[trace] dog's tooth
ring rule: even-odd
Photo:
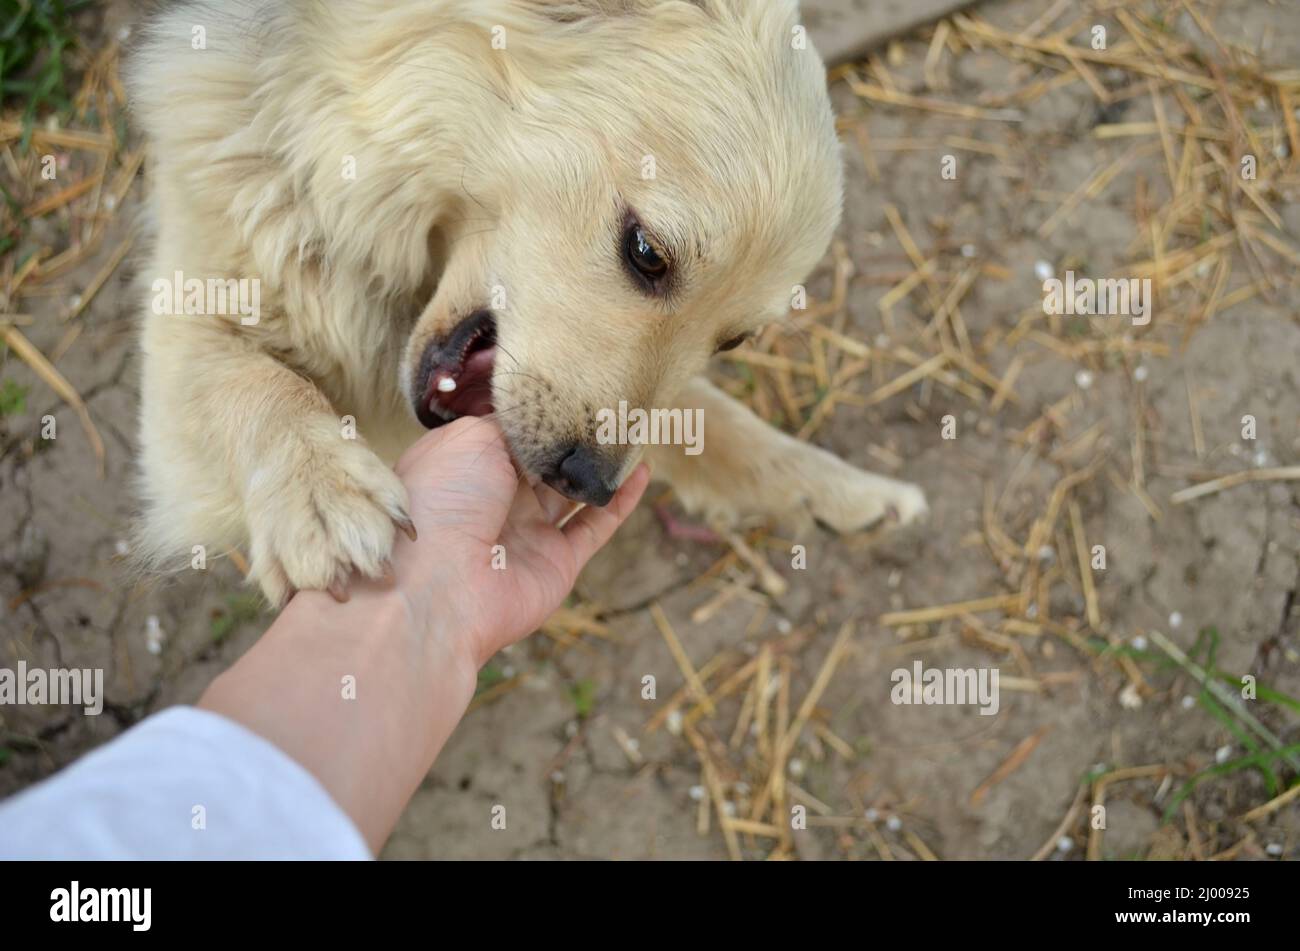
[[[452,376],[448,375],[440,378],[437,384],[437,390],[442,393],[449,393],[454,392],[457,388],[456,380]]]
[[[441,405],[436,397],[431,399],[427,408],[445,422],[449,422],[453,421],[457,418],[455,414]]]

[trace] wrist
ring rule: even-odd
[[[392,667],[401,669],[405,678],[416,690],[434,690],[453,699],[462,698],[464,707],[472,698],[477,682],[478,665],[472,647],[473,642],[456,619],[446,599],[430,597],[428,586],[413,592],[400,583],[374,582],[358,579],[351,589],[352,596],[346,604],[329,606],[335,610],[340,626],[376,639],[374,649],[392,658]]]
[[[240,723],[274,743],[313,774],[362,831],[374,850],[380,847],[473,697],[476,673],[437,618],[421,616],[393,585],[358,583],[348,603],[338,604],[327,594],[307,590],[296,595],[261,640],[206,692],[199,705]]]

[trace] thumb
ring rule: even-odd
[[[571,519],[561,531],[570,548],[579,571],[608,542],[615,532],[627,519],[640,501],[649,483],[650,473],[647,465],[642,462],[624,482],[608,505],[603,508],[586,507]]]

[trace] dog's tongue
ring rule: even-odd
[[[459,416],[485,416],[493,412],[491,386],[496,347],[488,347],[469,354],[455,380],[455,389],[450,392],[436,392],[434,397],[442,407]]]

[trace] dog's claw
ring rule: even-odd
[[[341,580],[335,579],[329,586],[327,590],[337,603],[344,604],[348,602],[350,597],[347,591],[345,582]]]
[[[398,527],[409,539],[413,543],[418,541],[418,534],[412,521],[407,517],[393,520]]]

